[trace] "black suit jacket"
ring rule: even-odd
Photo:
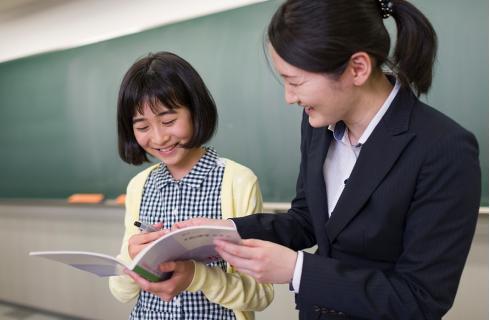
[[[303,115],[301,147],[301,163],[296,195],[287,214],[259,214],[234,220],[242,237],[269,240],[299,250],[318,244],[318,251],[313,255],[305,252],[299,293],[295,296],[301,319],[440,319],[452,305],[474,232],[479,208],[480,190],[480,173],[477,143],[473,135],[439,112],[419,101],[410,90],[401,88],[389,109],[363,146],[346,186],[330,218],[328,218],[325,179],[322,171],[332,134],[325,128],[313,128],[308,124],[307,116]]]

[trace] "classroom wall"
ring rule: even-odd
[[[86,273],[55,262],[28,256],[28,251],[47,250],[72,250],[91,251],[114,255],[118,253],[123,232],[123,209],[119,207],[80,205],[69,206],[61,202],[36,202],[0,201],[0,251],[2,255],[0,266],[0,300],[34,307],[94,320],[125,319],[133,305],[119,303],[110,294],[107,281]],[[463,319],[480,320],[488,319],[489,284],[488,267],[488,213],[479,215],[476,232],[454,305],[443,320],[459,320]],[[287,285],[275,285],[275,298],[271,306],[262,312],[257,313],[257,320],[297,320],[297,312],[294,307],[294,299]]]

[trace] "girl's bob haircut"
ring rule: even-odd
[[[180,57],[170,52],[160,52],[151,54],[135,62],[126,73],[121,84],[118,97],[117,110],[118,132],[118,149],[121,159],[129,164],[138,165],[149,161],[146,153],[138,144],[134,135],[133,126],[133,117],[138,113],[142,113],[147,103],[155,114],[160,105],[172,110],[176,108],[187,108],[191,115],[193,131],[192,137],[189,142],[182,147],[189,148],[199,147],[209,141],[215,132],[218,118],[215,102],[197,71],[186,61]]]

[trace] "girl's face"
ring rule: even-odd
[[[191,114],[187,108],[183,107],[173,109],[169,109],[159,103],[157,113],[154,113],[148,103],[145,103],[142,114],[137,112],[133,118],[133,131],[138,144],[149,154],[158,159],[165,164],[174,178],[178,180],[187,174],[198,161],[204,152],[201,147],[189,149],[181,147],[189,142],[192,137],[193,130]]]
[[[323,127],[349,118],[355,97],[352,87],[345,72],[337,79],[333,79],[324,74],[309,72],[298,68],[290,64],[281,58],[275,51],[272,46],[268,46],[274,67],[284,80],[285,99],[288,104],[297,104],[303,107],[309,118],[310,125],[314,127]]]

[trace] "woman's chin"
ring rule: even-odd
[[[309,119],[309,123],[312,127],[317,128],[325,127],[329,125],[328,121],[319,117],[309,116],[308,121]]]

